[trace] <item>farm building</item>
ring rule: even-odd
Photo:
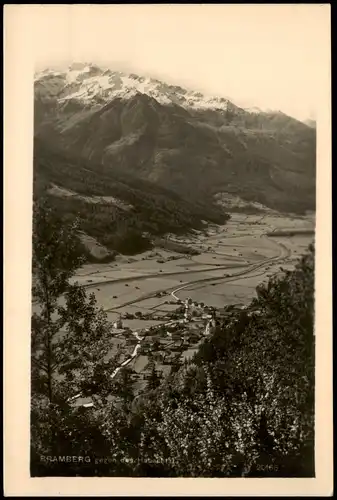
[[[215,329],[216,325],[216,320],[213,318],[208,321],[206,325],[205,332],[204,330],[205,335],[209,335],[213,333]]]
[[[116,329],[122,329],[123,327],[123,323],[121,317],[119,317],[118,320],[117,320],[113,323],[113,327]]]

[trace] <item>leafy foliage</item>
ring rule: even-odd
[[[121,354],[105,359],[109,349],[109,326],[103,313],[98,310],[93,297],[87,298],[81,287],[69,284],[69,278],[78,262],[77,251],[69,230],[61,229],[56,223],[43,225],[52,214],[43,210],[37,212],[36,220],[41,226],[36,234],[49,238],[48,227],[53,229],[51,248],[37,241],[34,248],[37,293],[42,311],[33,316],[32,347],[32,449],[32,474],[37,475],[84,475],[170,477],[232,477],[268,475],[302,477],[314,475],[314,388],[315,384],[314,297],[314,249],[312,245],[293,271],[287,271],[280,277],[275,277],[257,289],[257,296],[245,311],[233,311],[202,344],[192,360],[177,364],[166,377],[160,379],[151,359],[148,366],[149,376],[144,392],[135,395],[132,370],[124,367],[114,380],[109,377]],[[82,464],[41,463],[40,455],[76,455],[89,457],[90,462]],[[67,402],[67,397],[77,392],[92,396],[95,406],[86,410],[72,407]],[[266,473],[258,470],[258,464],[272,466],[272,470]],[[58,336],[57,332],[62,326],[66,334]],[[63,303],[57,302],[62,291]],[[109,458],[105,464],[96,460]]]
[[[39,454],[61,453],[66,447],[71,435],[80,435],[82,431],[77,429],[77,425],[83,426],[85,415],[74,413],[69,402],[70,398],[78,394],[83,397],[94,396],[101,402],[106,402],[106,397],[117,390],[110,375],[119,363],[123,351],[113,352],[111,342],[111,327],[104,312],[97,307],[94,295],[87,297],[84,289],[76,283],[70,284],[70,279],[79,265],[83,262],[80,245],[76,236],[76,223],[67,226],[50,207],[45,201],[34,207],[33,270],[34,275],[33,294],[36,300],[32,317],[31,348],[32,369],[31,374],[32,402],[32,450],[33,458]],[[89,418],[86,425],[91,431],[100,432],[96,421]],[[80,445],[72,443],[72,452]]]

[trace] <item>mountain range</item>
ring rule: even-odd
[[[237,197],[249,203],[257,203],[279,211],[302,213],[315,208],[316,134],[315,128],[279,112],[240,108],[227,98],[206,96],[200,92],[164,83],[156,79],[104,69],[92,64],[77,63],[62,71],[46,70],[36,74],[34,84],[34,102],[35,164],[39,179],[44,178],[44,183],[75,192],[73,179],[86,169],[92,173],[82,184],[88,195],[94,195],[96,185],[100,184],[99,196],[116,196],[116,190],[110,186],[119,182],[147,192],[160,190],[160,196],[174,201],[178,217],[180,203],[189,212],[191,220],[219,220],[226,217],[216,201],[221,193]],[[50,152],[54,168],[42,169]],[[62,177],[55,172],[67,162],[68,168],[62,168]]]

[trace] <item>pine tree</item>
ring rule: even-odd
[[[147,387],[150,391],[155,389],[160,385],[161,381],[161,377],[157,372],[153,358],[151,357],[148,363],[147,368],[148,374],[149,372],[148,379]]]
[[[123,367],[120,371],[116,383],[117,393],[120,398],[122,398],[125,408],[131,403],[134,398],[133,383],[132,378],[134,374],[134,370],[129,367]]]
[[[97,307],[94,293],[88,297],[84,288],[71,281],[76,270],[83,262],[81,245],[76,235],[77,222],[67,224],[43,201],[34,207],[33,242],[33,295],[36,300],[32,317],[32,338],[31,347],[32,369],[32,390],[45,397],[52,403],[59,403],[78,393],[88,396],[98,392],[104,396],[112,390],[112,382],[110,376],[117,364],[120,353],[106,361],[106,356],[112,348],[110,341],[111,327],[104,312]]]
[[[112,393],[117,394],[118,385],[111,375],[120,362],[121,351],[111,355],[111,328],[105,313],[97,307],[95,295],[87,296],[84,288],[73,281],[75,271],[83,262],[81,246],[76,235],[78,226],[76,221],[68,224],[50,207],[45,200],[34,206],[33,242],[33,282],[34,312],[32,316],[31,367],[31,475],[93,475],[97,472],[92,465],[81,466],[56,463],[49,464],[41,463],[41,456],[55,455],[86,456],[91,454],[108,456],[111,452],[112,441],[107,439],[103,425],[108,415],[113,426],[115,412],[107,402],[107,396]],[[91,397],[94,403],[94,409],[85,409],[73,407],[70,398],[79,394],[83,397]],[[123,392],[127,392],[125,380]]]

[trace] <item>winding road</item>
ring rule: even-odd
[[[259,236],[267,239],[277,246],[279,251],[278,255],[265,259],[256,264],[240,264],[229,266],[215,266],[206,270],[212,270],[231,269],[235,267],[245,268],[237,273],[225,277],[223,276],[218,277],[204,278],[200,280],[194,280],[184,284],[176,288],[171,287],[161,290],[161,292],[169,293],[177,301],[181,300],[176,294],[183,289],[187,289],[191,286],[199,283],[214,282],[220,282],[225,283],[235,281],[239,279],[243,279],[252,272],[265,266],[270,263],[282,261],[290,256],[291,252],[286,246],[279,242],[274,241],[265,234]],[[169,273],[155,273],[155,274],[124,278],[116,280],[112,280],[86,285],[84,286],[87,288],[95,287],[99,284],[105,284],[114,283],[122,281],[131,281],[168,275],[182,274],[182,271]],[[138,351],[144,338],[139,336],[136,330],[133,334],[138,341],[130,357],[123,361],[111,374],[111,379],[115,378],[119,371],[137,357]],[[142,301],[145,299],[154,297],[158,294],[158,290],[142,296],[111,309],[106,309],[106,311],[116,310],[123,307]],[[81,397],[81,393],[68,399],[69,403]],[[93,407],[93,402],[81,405],[85,407]],[[205,272],[205,269],[193,271],[193,274],[197,272]],[[157,326],[168,324],[167,321]],[[191,273],[189,270],[186,274]]]
[[[272,262],[281,261],[289,257],[291,253],[289,249],[279,242],[277,243],[269,238],[265,235],[261,235],[260,237],[264,237],[276,244],[281,250],[280,254],[264,260],[258,264],[244,265],[245,269],[228,277],[210,278],[206,278],[202,280],[197,280],[183,285],[177,288],[171,292],[172,297],[176,300],[180,300],[176,293],[181,290],[188,288],[192,285],[203,282],[212,282],[216,281],[224,283],[235,281],[239,278],[242,279],[247,275],[253,271],[265,266]]]
[[[138,332],[132,332],[138,341],[130,357],[125,360],[113,371],[111,375],[110,374],[111,379],[114,379],[118,373],[122,368],[126,366],[136,357],[142,341],[145,337],[139,337]],[[82,393],[79,393],[74,396],[68,399],[67,402],[71,403],[82,396]],[[95,405],[92,403],[87,403],[82,405],[82,406],[87,407],[91,407]]]

